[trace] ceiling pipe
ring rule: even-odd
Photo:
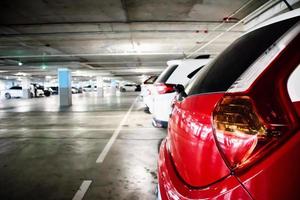
[[[227,17],[228,19],[234,17],[234,15],[235,15],[241,11],[245,8],[251,3],[255,0],[251,0],[249,1],[238,9],[228,16]],[[215,31],[221,27],[225,24],[225,23],[224,19],[223,22],[216,26],[211,30],[209,31],[211,32]],[[185,57],[186,58],[184,59],[189,58],[193,55],[199,51],[199,49],[197,49]],[[206,39],[211,35],[209,34],[205,36],[202,40],[202,41],[206,41],[204,40]],[[201,46],[200,48],[202,49]],[[187,54],[189,53],[184,53]],[[192,50],[191,48],[190,50]]]
[[[286,11],[289,9],[286,4],[282,1],[274,1],[274,3],[266,6],[262,6],[259,12],[254,13],[250,14],[250,17],[246,20],[244,21],[244,25],[245,31],[248,31],[255,27],[257,25],[264,22],[265,21],[270,18]],[[294,5],[300,2],[300,0],[289,0],[289,4],[292,5]]]
[[[90,65],[85,63],[80,62],[78,63],[80,66],[84,66],[82,67],[88,68],[94,70],[95,68],[94,67]]]
[[[149,23],[214,23],[218,24],[222,22],[223,21],[213,21],[193,20],[134,20],[132,21],[127,21],[129,22],[121,21],[97,21],[93,22],[89,21],[83,22],[71,22],[73,21],[67,22],[57,22],[51,23],[53,22],[47,23],[31,23],[17,24],[19,23],[11,24],[6,24],[4,23],[0,25],[7,27],[20,26],[41,26],[45,25],[49,26],[64,25],[90,25],[109,24],[128,24]]]
[[[221,33],[216,36],[212,39],[197,49],[187,56],[184,58],[189,58],[196,54],[197,53],[201,50],[208,46],[218,39],[226,33],[230,31],[237,26],[242,23],[250,17],[255,13],[257,13],[257,15],[261,14],[261,13],[266,10],[261,8],[264,7],[268,7],[269,4],[275,5],[276,4],[281,0],[276,1],[272,0],[269,1],[257,9],[253,12],[242,19],[238,22]],[[245,8],[244,6],[243,8]]]
[[[286,5],[287,6],[289,10],[293,10],[292,6],[285,0],[282,0]]]
[[[244,20],[244,24],[248,24],[251,20],[252,21],[264,12],[268,10],[282,2],[282,0],[275,0],[277,1],[273,0],[274,1],[270,0],[270,1],[266,3],[253,12],[248,15],[247,17],[248,18]]]
[[[31,33],[24,33],[0,34],[0,38],[11,38],[16,37],[35,36],[55,36],[74,35],[90,35],[109,34],[113,34],[132,33],[179,33],[189,33],[202,32],[206,31],[206,29],[204,30],[194,29],[196,30],[134,30],[116,31],[118,30],[112,31],[91,31],[71,32],[67,32],[69,31],[63,32],[51,32]],[[208,30],[211,32],[220,32],[223,30]],[[243,31],[233,31],[238,33]]]

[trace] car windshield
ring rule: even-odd
[[[238,39],[234,42],[224,51],[208,65],[198,72],[196,76],[187,87],[186,90],[187,95],[192,95],[204,93],[218,92],[222,92],[227,90],[250,65],[282,35],[297,22],[299,21],[299,17],[296,17],[269,25],[256,30],[246,34]]]

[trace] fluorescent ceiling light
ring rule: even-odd
[[[96,76],[94,77],[99,76],[106,76],[111,74],[109,73],[107,73],[99,71],[94,71],[96,70],[92,71],[76,70],[77,71],[72,71],[72,75],[75,76],[82,76],[89,77]]]
[[[137,73],[141,73],[154,72],[158,72],[162,71],[162,69],[152,68],[134,68],[136,69],[132,69],[130,70]]]
[[[28,74],[23,72],[19,72],[13,75],[17,76],[27,76]]]

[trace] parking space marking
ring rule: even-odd
[[[102,163],[104,160],[107,154],[115,141],[119,134],[122,129],[122,127],[125,123],[134,106],[138,99],[138,96],[134,101],[129,109],[118,126],[115,130],[112,136],[101,153],[100,154],[96,161],[96,163]]]
[[[91,180],[84,180],[81,185],[79,189],[77,191],[72,199],[73,200],[82,200],[84,196],[92,182]]]

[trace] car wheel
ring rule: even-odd
[[[121,92],[126,92],[126,89],[125,88],[121,88]]]
[[[148,106],[147,106],[144,108],[144,112],[148,114],[151,114]]]
[[[9,93],[5,93],[5,98],[7,99],[11,99],[11,95]]]
[[[50,92],[48,91],[44,91],[44,95],[47,97],[51,96],[50,95]]]

